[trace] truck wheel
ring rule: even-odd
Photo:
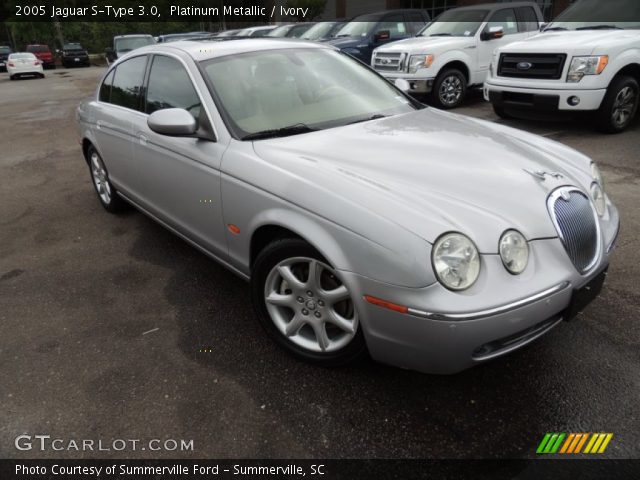
[[[442,109],[450,109],[458,107],[464,99],[466,93],[467,83],[465,76],[462,72],[456,69],[448,69],[438,75],[434,84],[432,95],[432,99],[435,106]]]
[[[492,105],[495,114],[499,117],[503,119],[513,119],[514,117],[508,113],[507,112],[503,107],[493,104]]]
[[[640,97],[640,88],[638,83],[634,78],[627,76],[621,76],[614,79],[610,85],[600,108],[596,114],[596,125],[598,130],[607,133],[619,133],[625,130],[633,120],[638,109]]]

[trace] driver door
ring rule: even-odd
[[[201,113],[205,115],[203,102],[184,64],[175,56],[157,54],[152,57],[148,77],[145,83],[144,108],[145,116],[134,125],[134,155],[139,169],[141,180],[138,200],[144,208],[177,231],[221,258],[227,258],[226,240],[222,214],[220,165],[225,146],[210,140],[168,136],[155,133],[147,125],[147,116],[157,110],[169,108],[183,108],[190,112],[198,122]]]

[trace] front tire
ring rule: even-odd
[[[621,76],[614,79],[608,89],[604,99],[600,108],[596,114],[596,126],[598,130],[607,133],[619,133],[625,130],[633,120],[637,112],[640,99],[640,88],[638,83],[634,78],[626,76]]]
[[[313,246],[300,239],[280,239],[269,244],[258,256],[255,262],[251,282],[252,303],[262,326],[277,344],[295,356],[308,362],[325,367],[332,367],[347,364],[364,355],[366,349],[358,314],[348,288],[339,278],[337,273]]]
[[[454,69],[448,69],[438,75],[434,84],[431,97],[435,107],[442,109],[452,109],[461,105],[465,97],[467,88],[467,81],[465,76],[460,70]]]
[[[118,196],[117,191],[110,182],[107,170],[102,159],[94,147],[89,147],[87,154],[92,181],[101,204],[109,213],[118,213],[127,209],[128,205],[122,198]]]

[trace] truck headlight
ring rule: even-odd
[[[506,269],[512,274],[517,275],[523,272],[528,264],[529,252],[528,244],[524,236],[519,232],[515,230],[508,230],[501,236],[499,244],[499,254]]]
[[[572,60],[567,77],[567,82],[575,83],[579,82],[586,75],[600,75],[604,70],[608,63],[608,58],[607,54],[602,56],[588,56],[574,57]]]
[[[462,234],[453,232],[442,235],[435,243],[432,252],[432,261],[435,272],[438,279],[446,288],[453,290],[464,290],[472,286],[478,278],[480,270],[480,259],[478,251],[474,244],[469,238]]]
[[[428,54],[422,54],[420,55],[414,55],[410,56],[409,61],[409,73],[416,73],[418,69],[425,68],[429,68],[432,64],[434,60],[434,55]]]

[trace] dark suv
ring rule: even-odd
[[[402,9],[400,10],[390,10],[357,16],[343,26],[328,43],[334,46],[367,64],[370,65],[372,53],[374,49],[386,43],[414,36],[431,20],[426,11],[417,9]]]
[[[26,46],[26,51],[33,54],[42,62],[43,68],[50,68],[55,69],[55,59],[48,45],[40,44],[32,44]]]
[[[7,46],[0,46],[0,71],[2,71],[6,72],[7,70],[6,65],[8,57],[12,52],[11,48]]]
[[[81,66],[90,67],[90,62],[88,52],[78,43],[68,43],[64,44],[60,56],[62,64],[65,68],[69,68],[73,66]]]

